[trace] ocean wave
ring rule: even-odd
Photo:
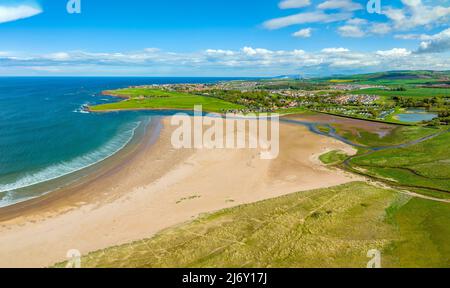
[[[89,104],[83,104],[83,105],[76,109],[71,112],[76,113],[88,114],[90,113],[87,109],[87,108]]]
[[[74,113],[89,114],[90,112],[82,108],[77,109],[72,111]]]
[[[92,166],[100,162],[105,160],[123,149],[133,138],[137,129],[142,122],[133,122],[128,125],[120,132],[103,146],[96,150],[70,160],[54,164],[34,173],[26,175],[13,183],[0,184],[0,193],[2,193],[1,202],[11,197],[8,192],[32,186],[62,177],[73,173]]]

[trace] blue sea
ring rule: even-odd
[[[101,104],[120,100],[116,98],[101,95],[101,91],[137,85],[171,83],[209,83],[228,79],[206,78],[80,78],[68,77],[54,78],[32,77],[10,78],[0,78],[0,208],[41,195],[57,187],[34,188],[48,182],[72,174],[105,160],[127,146],[133,138],[139,126],[150,121],[155,112],[86,113],[83,109],[83,105]]]

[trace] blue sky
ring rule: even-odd
[[[381,0],[381,14],[369,13],[366,6],[370,0],[187,0],[155,1],[130,0],[126,1],[81,0],[81,14],[68,14],[66,8],[67,0],[0,0],[0,75],[45,75],[190,76],[266,76],[288,74],[325,75],[336,73],[350,73],[400,69],[427,69],[450,70],[450,0]]]

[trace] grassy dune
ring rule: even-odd
[[[217,98],[200,96],[185,93],[165,91],[156,89],[129,88],[127,89],[123,89],[108,91],[110,95],[127,98],[129,99],[123,101],[90,107],[91,111],[129,110],[138,109],[174,109],[193,110],[195,105],[202,105],[205,112],[222,112],[229,109],[239,109],[243,108],[242,106],[225,101]]]
[[[339,163],[345,160],[348,156],[343,152],[338,150],[334,150],[324,154],[319,157],[320,161],[325,164],[330,165]]]
[[[450,212],[450,205],[419,199],[414,199],[391,190],[382,189],[360,182],[356,182],[332,188],[298,193],[249,205],[245,205],[203,216],[196,220],[167,230],[152,238],[92,253],[82,258],[82,267],[365,267],[369,259],[366,256],[368,249],[379,249],[383,252],[382,264],[386,267],[422,266],[427,267],[448,267],[450,256],[450,218],[446,217]]]

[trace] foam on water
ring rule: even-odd
[[[14,190],[25,188],[62,177],[81,170],[92,166],[112,156],[125,147],[133,138],[137,129],[142,122],[135,122],[124,125],[124,126],[119,133],[104,145],[98,149],[89,153],[82,155],[71,160],[54,164],[34,173],[29,174],[12,183],[0,184],[0,193],[5,193],[0,201],[0,206],[9,205],[14,196]]]
[[[79,107],[79,108],[72,111],[74,113],[79,113],[86,114],[91,113],[85,108],[87,108],[89,104],[83,104],[83,105]]]

